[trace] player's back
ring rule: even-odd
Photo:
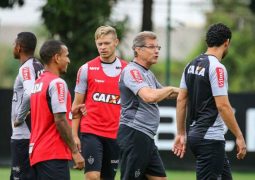
[[[217,67],[223,68],[224,66],[219,62],[217,58],[213,56],[209,56],[203,53],[190,63],[185,69],[185,79],[189,96],[188,120],[190,125],[189,135],[201,138],[223,139],[224,123],[219,115],[215,102],[213,93],[212,86],[215,82],[214,77],[217,72]],[[214,131],[213,135],[210,134],[210,131]]]

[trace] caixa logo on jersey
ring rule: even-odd
[[[120,96],[118,95],[110,94],[106,94],[97,92],[95,93],[94,93],[92,97],[94,101],[99,102],[107,103],[112,104],[120,104]]]

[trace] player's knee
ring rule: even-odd
[[[150,180],[167,180],[167,177],[162,177],[154,176],[146,175],[147,179]]]
[[[90,172],[87,172],[85,175],[85,179],[88,180],[100,180],[100,172],[94,171]]]

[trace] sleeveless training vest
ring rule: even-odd
[[[110,77],[106,75],[103,71],[101,63],[100,57],[98,57],[88,62],[87,92],[85,98],[85,102],[87,113],[87,115],[83,116],[81,120],[80,128],[81,132],[85,133],[89,133],[104,137],[116,139],[119,124],[120,112],[120,92],[118,87],[118,83],[120,74],[115,77]],[[125,67],[127,63],[121,59],[121,70]]]
[[[54,159],[66,159],[71,160],[71,153],[66,143],[62,139],[56,127],[53,114],[51,108],[50,102],[50,98],[48,94],[48,90],[50,82],[59,77],[49,72],[44,72],[38,80],[36,80],[34,89],[31,96],[31,117],[32,121],[31,124],[32,129],[30,143],[29,151],[30,155],[30,164],[33,165],[39,162]],[[71,109],[71,97],[68,91],[67,105],[66,103],[67,108],[66,117],[68,120],[68,115]],[[61,91],[61,85],[57,90]]]

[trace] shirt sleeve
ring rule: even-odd
[[[187,87],[185,79],[185,71],[183,71],[180,83],[180,88],[185,89],[187,89]]]
[[[19,70],[19,78],[20,76],[22,83],[23,81],[23,92],[22,101],[20,106],[17,112],[17,116],[16,118],[19,122],[24,121],[25,121],[27,115],[30,109],[30,100],[31,92],[33,88],[35,80],[35,76],[36,77],[34,69],[33,70],[32,66],[26,65],[28,66],[22,66]]]
[[[219,64],[212,64],[209,69],[209,78],[211,86],[211,88],[213,96],[229,95],[228,94],[228,80],[226,68],[222,64],[218,63]]]
[[[84,64],[83,67],[82,65],[78,71],[77,76],[75,89],[74,91],[81,94],[85,94],[87,89],[87,84],[88,68],[88,64]]]
[[[133,93],[137,95],[138,91],[142,88],[145,87],[149,87],[149,85],[145,80],[145,79],[142,74],[143,73],[138,70],[140,69],[135,69],[135,68],[133,69],[126,69],[124,72],[124,76],[123,80],[127,88],[129,88]]]
[[[68,88],[66,83],[63,79],[59,78],[55,79],[49,84],[49,95],[51,98],[51,105],[53,114],[64,112],[67,112],[67,108],[66,108],[68,93]]]

